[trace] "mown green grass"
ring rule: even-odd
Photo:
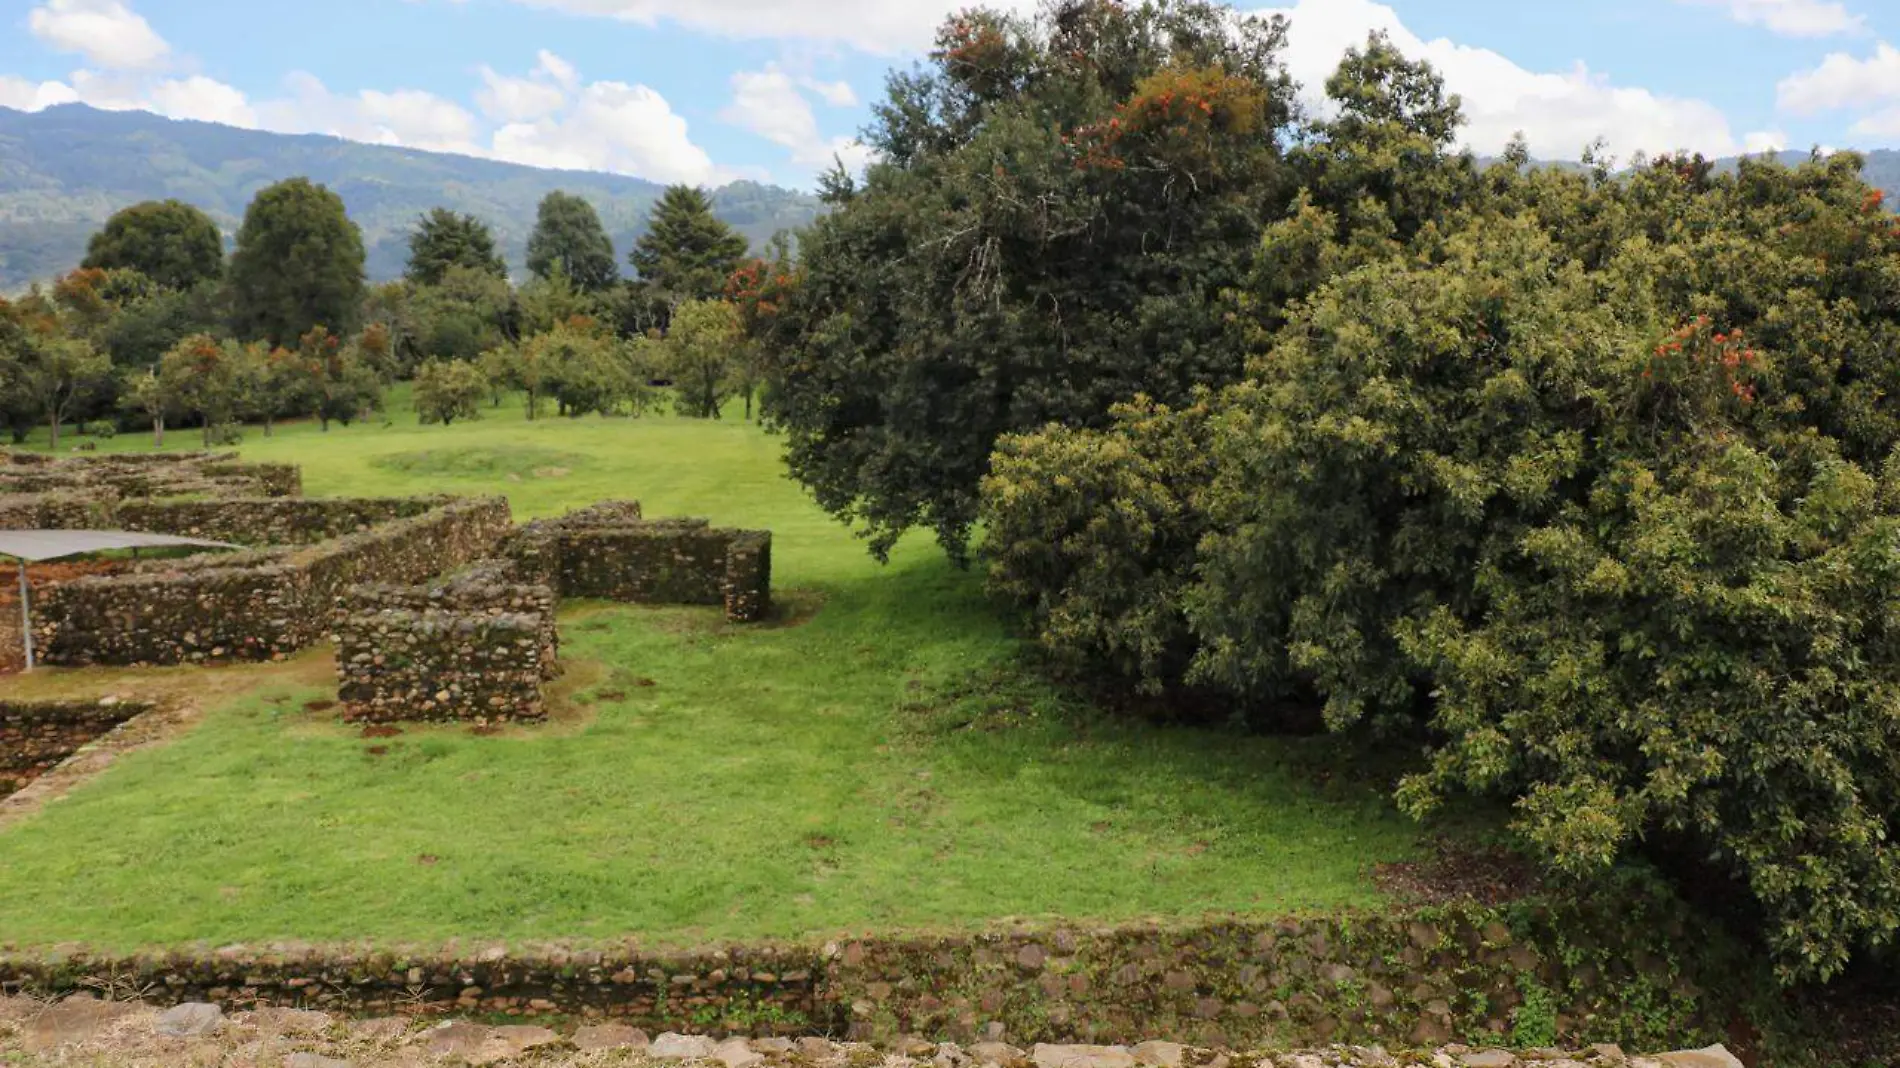
[[[1010,916],[1110,919],[1283,912],[1375,903],[1368,866],[1412,854],[1420,832],[1392,810],[1374,784],[1322,773],[1333,743],[1139,725],[1076,705],[1020,667],[1017,645],[981,598],[977,576],[952,569],[924,538],[906,541],[883,567],[784,477],[777,440],[746,424],[659,418],[526,422],[512,405],[475,424],[421,428],[399,407],[386,425],[248,433],[246,457],[302,463],[309,494],[507,493],[521,518],[613,497],[640,498],[651,515],[693,515],[775,531],[775,586],[790,618],[752,629],[723,624],[715,610],[572,605],[563,615],[568,707],[554,724],[487,737],[444,727],[367,740],[304,705],[330,695],[305,666],[215,669],[219,689],[250,692],[212,702],[201,722],[168,745],[136,752],[39,814],[0,831],[0,941],[24,947],[76,942],[113,950],[191,942],[367,939],[388,942],[634,937],[650,944],[968,926]],[[56,672],[0,684],[0,692],[91,686],[91,673]],[[99,687],[136,688],[137,672],[99,673]],[[150,447],[124,435],[101,447]]]

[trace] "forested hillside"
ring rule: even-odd
[[[421,214],[437,205],[474,214],[493,227],[510,268],[520,274],[537,202],[551,190],[563,189],[592,201],[622,255],[637,237],[662,186],[639,179],[599,173],[546,170],[467,157],[356,143],[329,137],[274,134],[200,122],[176,121],[141,112],[110,112],[67,104],[32,114],[0,108],[0,292],[14,291],[32,281],[49,279],[79,264],[87,237],[115,210],[143,200],[177,198],[204,209],[228,234],[234,231],[246,204],[260,188],[287,177],[306,176],[338,192],[364,235],[370,279],[383,281],[400,275],[407,252],[405,238]],[[814,196],[742,180],[715,191],[715,212],[759,247],[777,231],[804,225],[821,208]]]

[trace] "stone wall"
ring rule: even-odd
[[[130,500],[117,505],[115,527],[127,530],[192,537],[256,546],[275,545],[311,545],[400,519],[412,518],[447,503],[447,497],[381,498],[276,498],[225,498],[190,500]]]
[[[643,520],[638,502],[613,501],[557,518],[528,524],[510,540],[506,552],[530,575],[553,586],[561,597],[606,599],[631,603],[723,606],[731,620],[749,622],[763,618],[770,611],[770,532],[714,528],[703,518]]]
[[[405,1004],[443,1012],[604,1015],[651,1028],[809,1031],[882,1041],[904,1035],[959,1041],[1126,1043],[1157,1034],[1204,1045],[1376,1042],[1395,1048],[1459,1041],[1522,1046],[1619,1042],[1648,1048],[1719,1040],[1729,1020],[1773,1000],[1768,974],[1675,905],[1640,897],[1584,905],[1522,902],[1490,909],[1473,904],[1382,914],[1340,914],[1281,920],[1250,919],[1185,926],[1045,926],[926,938],[863,938],[790,946],[733,946],[690,953],[645,953],[626,945],[509,952],[499,947],[441,954],[388,951],[226,949],[125,958],[0,956],[0,980],[55,994],[108,975],[163,989],[167,998],[309,1006],[377,1014]]]
[[[0,798],[12,794],[57,765],[81,747],[147,709],[148,705],[131,702],[105,701],[43,702],[0,701]]]
[[[425,513],[289,552],[247,553],[221,563],[216,556],[149,564],[128,575],[74,580],[38,591],[34,617],[36,644],[48,664],[165,664],[241,659],[258,660],[286,656],[328,635],[337,598],[357,584],[414,583],[488,555],[511,527],[506,499],[437,502]]]
[[[18,493],[0,493],[0,529],[42,529],[46,530],[111,529],[117,505],[117,495],[110,490],[102,489],[96,493],[84,494],[69,492]]]
[[[108,492],[117,496],[143,498],[174,496],[292,497],[301,495],[301,471],[293,465],[245,463],[232,454],[202,452],[184,453],[129,453],[79,457],[53,457],[42,454],[9,452],[0,455],[0,494],[63,492],[93,494]]]
[[[337,624],[339,695],[345,706],[344,719],[352,721],[536,721],[545,717],[541,684],[558,673],[558,640],[554,592],[546,585],[518,583],[511,561],[487,559],[428,587],[371,586],[349,591],[340,600]]]

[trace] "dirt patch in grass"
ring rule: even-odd
[[[589,466],[592,460],[584,454],[529,446],[504,447],[471,446],[443,447],[384,454],[369,461],[374,467],[408,476],[427,476],[445,478],[487,479],[500,478],[550,480],[567,478],[577,469]]]
[[[1528,859],[1500,848],[1483,848],[1439,838],[1420,859],[1375,865],[1373,879],[1380,889],[1401,903],[1429,905],[1471,900],[1490,907],[1536,894],[1541,885],[1535,866]]]

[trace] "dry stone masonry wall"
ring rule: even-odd
[[[150,707],[136,702],[102,701],[45,702],[0,701],[0,798],[14,793],[60,763],[83,746]]]
[[[0,453],[0,494],[37,493],[70,493],[144,498],[192,496],[231,497],[298,497],[302,492],[300,469],[293,465],[242,462],[233,454],[201,452],[187,453],[132,453],[70,458],[8,451]]]
[[[1754,1013],[1774,997],[1766,974],[1680,915],[1623,899],[1585,917],[1571,904],[1438,907],[1391,914],[1238,921],[1187,927],[1046,927],[924,939],[860,939],[791,946],[735,946],[688,953],[648,953],[629,946],[524,950],[466,948],[450,953],[272,947],[113,957],[0,956],[0,982],[50,995],[107,980],[229,1006],[266,1004],[373,1014],[418,1007],[437,1013],[582,1016],[649,1028],[824,1033],[877,1042],[909,1037],[966,1044],[1060,1042],[1127,1044],[1158,1034],[1203,1046],[1375,1043],[1392,1048],[1441,1045],[1449,1041],[1521,1047],[1620,1042],[1638,1049],[1720,1041],[1736,1013]],[[1579,919],[1602,920],[1596,928],[1574,927]]]
[[[427,501],[425,512],[286,553],[241,554],[236,560],[207,557],[150,566],[126,575],[81,579],[40,590],[34,616],[36,644],[52,664],[171,664],[233,659],[260,660],[286,656],[327,636],[337,599],[356,584],[415,583],[488,555],[512,527],[505,498]]]
[[[637,502],[607,502],[557,519],[528,524],[510,543],[508,552],[528,571],[552,585],[561,597],[606,599],[633,603],[723,606],[729,619],[746,623],[764,618],[770,611],[771,536],[769,532],[714,528],[704,519],[644,520]]]
[[[281,545],[311,545],[400,519],[414,518],[448,502],[446,497],[410,498],[241,498],[184,500],[128,501],[117,506],[115,526],[126,530],[193,537],[256,546]]]
[[[485,560],[428,587],[373,586],[358,589],[341,598],[337,624],[339,691],[347,721],[534,721],[545,717],[541,683],[559,673],[554,591],[544,584],[519,582],[512,560]]]
[[[758,531],[718,530],[702,519],[645,520],[637,501],[606,501],[556,519],[529,523],[505,541],[505,558],[480,562],[462,573],[426,587],[377,586],[345,597],[339,605],[337,624],[339,694],[347,719],[362,721],[536,721],[546,717],[542,683],[555,675],[558,648],[554,610],[558,597],[584,597],[639,603],[721,605],[733,621],[755,621],[770,611],[770,534]]]

